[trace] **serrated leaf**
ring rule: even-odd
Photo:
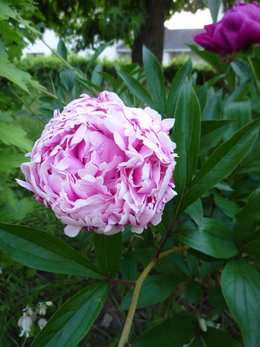
[[[260,121],[256,119],[245,126],[238,131],[229,139],[217,147],[215,151],[210,156],[203,165],[192,181],[190,187],[183,197],[182,204],[180,208],[180,212],[188,207],[191,203],[200,197],[207,191],[228,176],[251,150],[257,138]]]
[[[0,150],[0,172],[6,173],[11,172],[14,170],[12,169],[18,168],[21,164],[21,163],[25,162],[25,159],[24,154],[20,153],[16,153],[9,148],[5,148]],[[0,131],[1,133],[1,129]]]
[[[0,4],[0,18],[5,20],[6,19],[11,18],[16,19],[17,17],[17,13],[12,9],[8,6],[8,4],[3,1],[1,1]]]
[[[235,256],[238,252],[238,251],[233,240],[233,235],[232,231],[228,229],[221,223],[217,220],[212,219],[208,218],[203,218],[201,225],[196,228],[189,224],[185,224],[180,227],[180,231],[176,235],[177,239],[194,249],[213,257],[218,258],[229,258]]]
[[[71,347],[78,346],[79,342],[86,336],[99,314],[104,304],[105,298],[107,294],[107,284],[96,284],[91,286],[86,287],[71,298],[56,311],[44,328],[34,340],[30,346],[31,347]]]
[[[155,56],[147,47],[143,46],[143,61],[145,73],[149,89],[153,98],[155,105],[155,109],[164,116],[166,109],[166,100],[165,85],[163,73],[161,65]]]
[[[36,205],[37,204],[35,200],[30,198],[23,198],[15,202],[15,206],[6,203],[1,206],[0,207],[0,218],[1,222],[5,222],[7,223],[13,221],[18,221],[23,219],[30,213],[32,213]]]
[[[122,248],[122,234],[120,231],[119,233],[112,235],[97,234],[96,232],[94,235],[94,243],[97,260],[100,268],[101,272],[110,277],[111,276],[115,275],[119,267],[120,262],[121,258]]]
[[[98,278],[102,277],[94,265],[90,261],[61,240],[40,230],[23,226],[0,223],[0,250],[5,253],[13,259],[24,265],[44,271],[56,273],[59,273]]]
[[[260,329],[259,331],[260,321],[259,309],[260,301],[260,275],[252,264],[250,264],[244,261],[230,261],[225,267],[222,273],[221,280],[221,285],[223,294],[231,313],[239,325],[242,331],[245,347],[257,347],[260,343]]]
[[[33,145],[32,141],[27,138],[27,134],[23,129],[22,127],[17,124],[11,123],[1,122],[0,120],[0,140],[7,145],[13,145],[20,149],[27,151],[31,150]]]

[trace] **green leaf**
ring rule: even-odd
[[[22,163],[26,161],[25,155],[21,153],[17,153],[11,150],[11,148],[7,148],[3,149],[0,149],[0,172],[5,173],[11,172],[14,170],[12,169],[18,168],[21,164]],[[1,129],[0,131],[1,133]]]
[[[63,40],[61,39],[60,39],[57,46],[57,52],[63,59],[67,61],[67,49],[65,44]]]
[[[198,324],[195,318],[191,316],[188,316],[175,314],[172,318],[167,320],[161,324],[153,328],[147,332],[136,339],[133,344],[133,347],[168,347],[171,345],[175,347],[182,347],[187,344],[189,344],[193,337],[195,336],[199,329]]]
[[[27,266],[44,271],[50,272],[92,277],[97,278],[101,277],[94,265],[86,258],[62,241],[40,230],[23,226],[0,223],[0,250],[5,253],[13,259]]]
[[[226,199],[226,198],[221,195],[217,193],[214,193],[214,201],[217,207],[225,214],[229,217],[232,218],[236,215],[235,214],[239,212],[240,208],[238,204],[235,201]]]
[[[139,99],[143,101],[146,105],[152,107],[150,108],[155,108],[155,105],[152,99],[140,82],[139,82],[134,78],[127,73],[118,68],[116,70],[118,74],[122,79],[125,84],[130,91],[131,92]]]
[[[208,0],[206,1],[208,6],[208,7],[210,11],[211,17],[214,23],[215,21],[216,23],[218,16],[218,15],[222,2],[221,0]]]
[[[242,249],[243,252],[247,254],[252,258],[255,258],[260,259],[260,238],[257,239],[252,241],[246,244]]]
[[[223,63],[220,58],[219,54],[211,51],[203,50],[200,49],[199,46],[193,45],[189,45],[189,46],[193,52],[194,52],[200,57],[210,64],[214,69],[221,73],[225,73],[228,71],[229,67],[229,65],[227,64],[223,64]]]
[[[203,120],[201,123],[201,136],[205,136],[214,131],[217,129],[225,128],[228,125],[233,121],[229,120]]]
[[[34,340],[30,346],[31,347],[71,347],[78,346],[79,342],[86,336],[99,314],[104,304],[105,298],[107,294],[107,285],[103,284],[95,284],[85,288],[72,297],[55,312],[44,328]]]
[[[163,115],[166,110],[166,100],[165,85],[163,73],[161,65],[155,56],[147,47],[143,46],[143,61],[145,73],[149,89],[153,98],[155,105],[155,109]]]
[[[233,131],[237,131],[240,128],[248,123],[252,120],[252,116],[251,103],[248,101],[235,101],[235,102],[228,103],[224,109],[224,119],[231,120],[233,120],[232,125]]]
[[[16,19],[18,15],[17,14],[17,13],[8,6],[8,4],[3,1],[1,1],[0,4],[0,18],[5,20],[9,18],[11,18]]]
[[[258,188],[250,194],[247,202],[243,209],[235,216],[234,229],[235,241],[240,245],[248,239],[255,233],[257,225],[260,220],[260,188]]]
[[[97,234],[96,232],[94,235],[94,243],[97,260],[100,268],[101,272],[110,277],[114,276],[118,269],[120,264],[122,249],[122,234],[120,231],[119,233],[112,235]]]
[[[168,274],[166,275],[157,275],[149,276],[144,283],[143,287],[138,300],[137,308],[145,307],[159,303],[167,299],[174,289],[180,282],[180,279],[174,277],[176,276]],[[120,307],[124,310],[128,310],[129,309],[132,297],[132,292],[128,292],[123,299]]]
[[[94,55],[93,53],[88,63],[85,71],[87,72],[93,65],[95,65],[97,59],[105,49],[113,44],[113,40],[111,40],[100,44],[96,49]]]
[[[91,78],[91,82],[97,86],[100,86],[101,88],[103,78],[102,77],[101,73],[103,70],[103,66],[101,64],[97,64],[93,70]]]
[[[187,284],[186,288],[185,297],[188,303],[191,304],[196,304],[200,298],[202,294],[202,288],[201,284],[197,282],[192,280],[192,281]]]
[[[12,63],[8,60],[8,56],[2,43],[0,41],[0,77],[6,78],[7,79],[15,84],[25,91],[28,92],[27,84],[31,82],[31,78],[30,74],[18,68]]]
[[[186,78],[186,77],[190,76],[190,75],[192,71],[192,65],[191,60],[188,60],[177,72],[172,81],[169,91],[166,108],[167,108],[167,115],[171,117],[175,114],[175,109],[178,98],[184,82]]]
[[[189,224],[185,224],[181,226],[180,231],[176,236],[180,241],[194,249],[213,257],[218,258],[229,258],[235,256],[238,252],[238,251],[233,241],[233,233],[217,220],[212,219],[208,218],[204,218],[200,226],[196,228]]]
[[[195,93],[192,86],[191,82],[186,81],[183,85],[177,102],[175,118],[175,125],[173,131],[172,138],[176,143],[177,147],[176,151],[178,155],[177,162],[174,174],[174,177],[176,188],[180,198],[184,191],[186,186],[188,186],[194,173],[197,163],[197,159],[199,147],[200,135],[200,107]]]
[[[239,173],[243,174],[246,173],[259,172],[260,170],[260,158],[256,158],[252,160],[251,161],[241,165],[241,167],[239,171]]]
[[[243,336],[245,347],[255,347],[260,345],[260,332],[259,328],[260,324],[259,306],[260,302],[260,276],[254,266],[244,261],[230,261],[225,267],[222,273],[221,280],[221,285],[223,294],[231,313],[237,322],[241,329]]]
[[[201,199],[199,199],[195,201],[185,210],[185,213],[189,215],[194,221],[198,226],[202,223],[203,213],[203,209],[201,201]]]
[[[3,222],[10,223],[10,221],[18,221],[23,219],[30,213],[32,213],[37,203],[34,199],[26,197],[21,199],[17,201],[15,201],[15,206],[14,206],[10,204],[6,203],[1,206],[0,207],[0,221]]]
[[[0,120],[0,137],[1,141],[7,145],[13,145],[20,149],[27,151],[31,150],[33,145],[31,141],[27,137],[27,133],[17,124],[2,122]]]
[[[190,187],[183,197],[182,204],[180,208],[180,212],[184,210],[194,201],[200,197],[207,191],[228,176],[239,164],[243,159],[251,150],[257,138],[259,123],[259,119],[249,123],[238,131],[229,139],[217,147],[203,165],[192,181]]]
[[[200,346],[205,347],[241,347],[241,344],[236,341],[233,337],[228,335],[226,332],[222,331],[219,329],[208,327],[206,332],[202,334],[201,335],[202,345]]]

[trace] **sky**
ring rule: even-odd
[[[165,27],[169,29],[193,29],[202,28],[207,24],[211,24],[212,22],[212,18],[211,18],[209,9],[204,9],[206,10],[198,10],[194,15],[190,12],[185,12],[183,11],[179,13],[175,13],[170,20],[166,21],[165,23]]]

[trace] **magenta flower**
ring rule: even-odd
[[[222,55],[230,54],[244,49],[253,44],[260,44],[260,4],[255,2],[251,3],[243,3],[237,2],[230,10],[225,13],[223,18],[219,22],[204,26],[206,31],[206,32],[195,35],[194,39],[196,43],[205,48],[212,51],[217,52]]]
[[[101,233],[112,234],[123,230],[125,226],[130,225],[133,232],[140,233],[150,224],[156,225],[160,222],[164,206],[175,195],[174,184],[172,177],[175,164],[174,144],[168,134],[174,123],[173,119],[161,120],[161,116],[155,111],[148,107],[144,109],[127,107],[116,94],[104,91],[96,99],[84,95],[68,104],[61,113],[56,111],[29,155],[32,161],[22,164],[21,168],[25,176],[26,182],[18,180],[19,184],[35,193],[35,198],[51,208],[59,219],[66,225],[65,233],[70,236],[76,236],[82,228],[95,231]]]

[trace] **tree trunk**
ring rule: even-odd
[[[153,52],[160,62],[162,62],[163,49],[164,41],[164,24],[166,12],[167,4],[170,0],[146,0],[145,3],[147,12],[147,16],[143,24],[138,31],[135,36],[134,41],[132,48],[132,62],[137,63],[141,65],[143,64],[142,55],[142,46],[144,45]]]

